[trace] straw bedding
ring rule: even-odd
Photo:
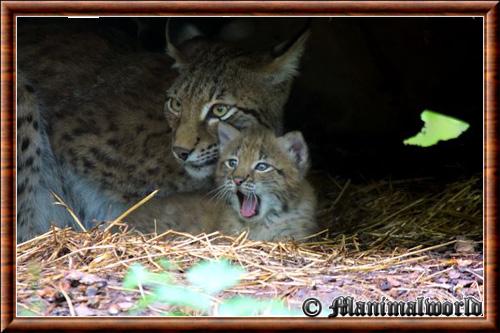
[[[328,178],[321,174],[320,199],[319,219],[329,229],[298,242],[264,242],[248,240],[244,233],[236,237],[229,237],[218,233],[191,235],[171,230],[161,234],[141,234],[118,219],[85,232],[56,228],[17,247],[17,293],[18,315],[131,315],[130,310],[149,290],[125,290],[121,281],[132,263],[140,263],[152,271],[162,271],[157,259],[167,259],[177,265],[172,273],[181,284],[187,269],[201,260],[224,258],[245,268],[246,273],[238,285],[214,296],[215,309],[210,314],[217,314],[216,305],[223,299],[235,294],[252,296],[258,298],[279,298],[289,307],[298,310],[305,298],[316,297],[326,304],[339,295],[353,296],[360,300],[378,300],[384,297],[389,300],[415,300],[419,295],[437,300],[459,300],[466,296],[473,296],[481,300],[483,295],[482,218],[482,185],[480,176],[454,182],[440,183],[430,179],[365,182],[357,185],[348,180]],[[167,306],[149,306],[139,315],[162,315],[171,309]],[[194,315],[201,314],[195,310],[184,309],[184,313]]]

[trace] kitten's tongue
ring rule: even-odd
[[[240,209],[240,213],[243,217],[248,218],[252,217],[257,214],[256,213],[257,203],[257,199],[254,195],[250,196],[243,195],[243,198]]]

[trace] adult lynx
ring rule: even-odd
[[[45,125],[36,129],[18,126],[18,142],[29,145],[35,142],[43,146],[39,148],[51,156],[42,161],[34,149],[18,149],[18,161],[37,160],[29,166],[18,162],[18,175],[29,174],[18,187],[18,202],[17,237],[20,242],[47,230],[50,224],[71,225],[72,219],[60,219],[62,207],[36,204],[49,201],[46,197],[52,190],[60,195],[86,226],[92,226],[92,221],[113,219],[131,203],[158,188],[161,196],[210,187],[213,173],[218,157],[217,136],[213,127],[219,122],[225,122],[241,129],[259,124],[280,133],[282,126],[282,114],[307,36],[305,32],[290,41],[279,45],[270,52],[250,53],[221,42],[206,40],[192,27],[184,35],[186,40],[174,45],[168,41],[168,56],[141,51],[131,46],[126,37],[100,28],[99,24],[59,21],[55,24],[39,24],[36,18],[26,23],[21,19],[18,25],[17,54],[19,75],[30,82],[30,92],[37,100],[37,108],[18,104],[18,124],[24,119],[42,119]],[[33,181],[50,173],[45,182]],[[24,84],[18,81],[18,95],[24,88]]]

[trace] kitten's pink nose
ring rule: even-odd
[[[244,182],[245,178],[239,177],[234,177],[233,180],[234,183],[239,186],[240,185]]]

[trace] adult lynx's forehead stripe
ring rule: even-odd
[[[224,90],[219,88],[214,87],[210,90],[209,95],[211,96],[210,98],[210,102],[206,103],[202,108],[201,114],[200,115],[200,119],[201,121],[205,120],[206,117],[212,106],[219,103],[224,104],[220,97],[224,94]]]
[[[200,119],[201,121],[205,120],[206,117],[212,106],[212,105],[216,104],[214,102],[210,102],[206,104],[202,107],[201,115],[200,113]]]

